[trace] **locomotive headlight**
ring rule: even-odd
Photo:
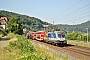
[[[66,39],[65,41],[64,39],[64,43],[67,43]]]

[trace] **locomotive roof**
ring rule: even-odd
[[[54,33],[52,32],[47,32],[50,33]]]
[[[37,31],[40,32],[46,32],[44,31]]]
[[[66,34],[66,32],[64,31],[55,31],[55,33],[62,33]]]
[[[54,31],[57,32],[66,32],[64,31]]]

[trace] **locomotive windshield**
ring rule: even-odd
[[[65,38],[65,33],[57,33],[59,38]]]
[[[61,37],[61,34],[58,34],[58,37]]]

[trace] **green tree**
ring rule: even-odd
[[[16,34],[20,34],[20,36],[23,32],[23,29],[22,22],[18,21],[18,18],[17,18],[13,16],[12,15],[8,23],[8,27],[9,31],[14,32]]]
[[[21,35],[23,34],[23,26],[21,21],[19,21],[17,25],[18,25],[17,30],[18,28],[18,32],[17,33]]]

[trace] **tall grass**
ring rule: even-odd
[[[66,56],[63,56],[56,53],[52,51],[50,51],[46,46],[46,48],[42,46],[44,45],[35,45],[37,52],[38,50],[38,55],[42,55],[40,56],[45,57],[44,60],[69,60],[70,59]],[[45,59],[45,58],[46,58],[47,59]]]
[[[11,39],[12,38],[16,38],[16,36],[19,36],[13,33],[9,33],[6,38]]]
[[[0,60],[69,60],[69,58],[67,57],[61,56],[63,55],[58,55],[55,53],[46,49],[47,48],[42,47],[39,45],[34,45],[28,40],[26,38],[19,35],[15,35],[11,33],[9,36],[9,38],[12,38],[13,35],[13,37],[17,37],[17,39],[19,39],[13,42],[10,42],[9,46],[8,47],[4,47],[4,49],[1,49],[2,51],[0,55]]]

